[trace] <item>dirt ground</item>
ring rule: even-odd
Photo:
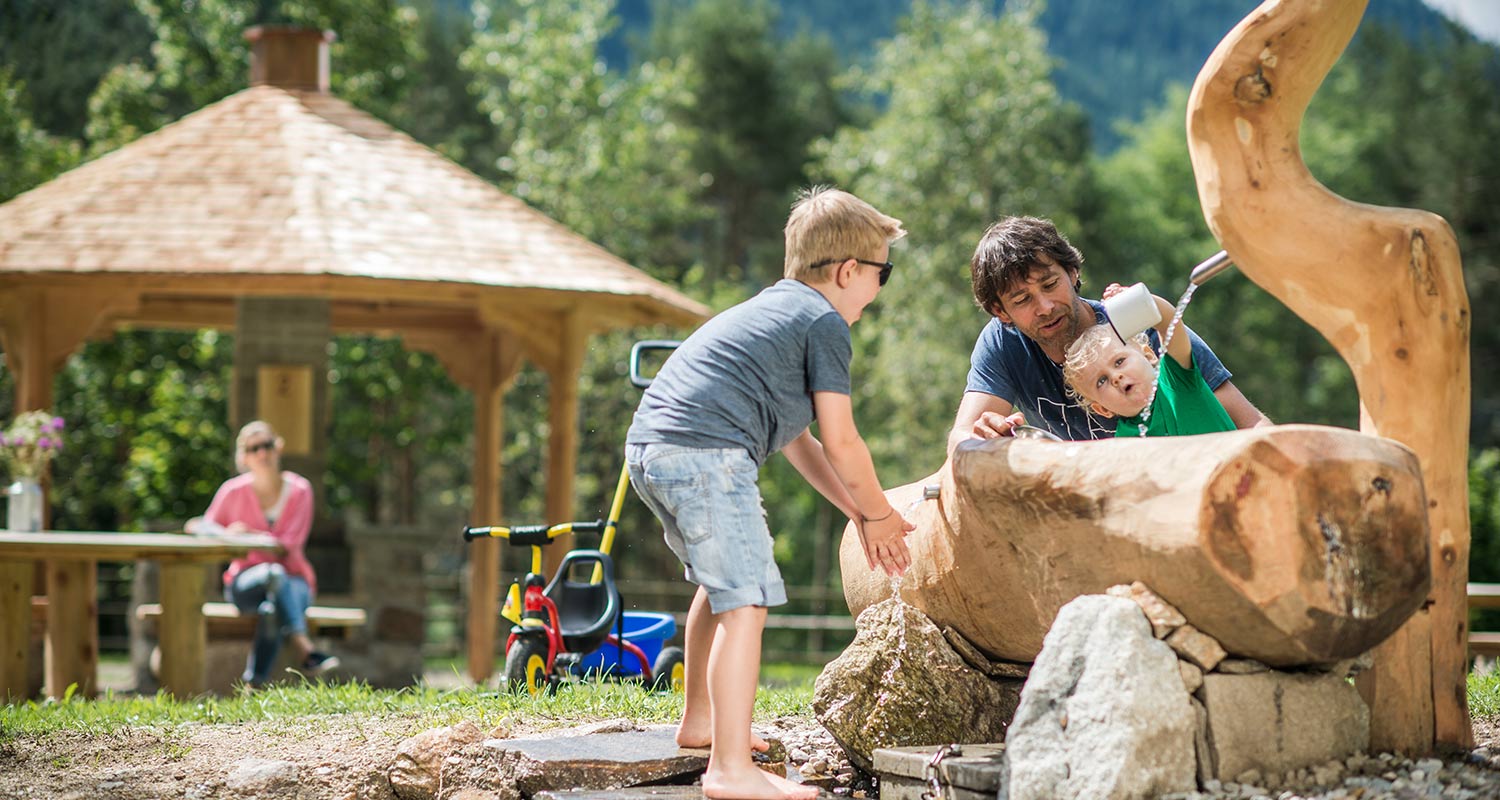
[[[397,800],[387,776],[400,743],[430,727],[407,716],[346,715],[252,724],[187,725],[170,731],[135,729],[113,734],[72,733],[0,744],[0,800],[55,798],[62,800],[134,800],[138,798],[184,797],[193,800],[241,796],[228,779],[235,766],[251,759],[291,763],[296,786],[274,796],[311,800]],[[762,732],[808,748],[837,747],[811,716],[804,718],[784,718],[756,728]],[[1475,747],[1488,747],[1500,763],[1500,716],[1474,720]],[[563,730],[559,720],[507,720],[508,735],[518,737]],[[101,669],[101,684],[128,682],[128,668]],[[457,680],[451,675],[433,674],[434,681]]]
[[[240,796],[225,780],[234,765],[253,758],[295,763],[296,788],[284,796],[300,798],[396,800],[387,776],[399,743],[420,730],[410,719],[351,716],[319,718],[290,724],[285,722],[238,725],[191,726],[173,734],[136,730],[110,735],[70,734],[0,745],[0,798],[65,798],[69,800],[106,800],[171,797],[208,798]],[[1475,721],[1476,745],[1500,751],[1500,717]],[[779,727],[817,726],[810,720],[779,720]],[[540,732],[544,726],[512,728],[512,736]]]

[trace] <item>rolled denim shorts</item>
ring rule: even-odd
[[[718,614],[746,606],[772,607],[786,603],[785,587],[773,557],[773,545],[757,483],[758,467],[747,451],[737,448],[709,449],[652,443],[626,446],[626,464],[633,487],[664,527],[664,541],[685,567],[685,578],[706,591],[712,613]]]

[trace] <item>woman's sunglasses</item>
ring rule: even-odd
[[[244,446],[244,452],[247,454],[253,454],[261,450],[270,451],[275,449],[275,441],[267,440]]]

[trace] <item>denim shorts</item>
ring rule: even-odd
[[[769,532],[757,483],[758,467],[745,449],[708,449],[655,443],[626,446],[626,462],[631,481],[638,495],[663,524],[665,543],[685,566],[685,579],[705,589],[712,613],[718,614],[746,606],[768,607],[786,604],[785,588],[773,555],[773,541]]]

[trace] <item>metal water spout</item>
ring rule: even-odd
[[[1198,265],[1192,271],[1190,277],[1190,283],[1195,286],[1200,286],[1205,282],[1231,267],[1233,263],[1226,251],[1221,250]]]

